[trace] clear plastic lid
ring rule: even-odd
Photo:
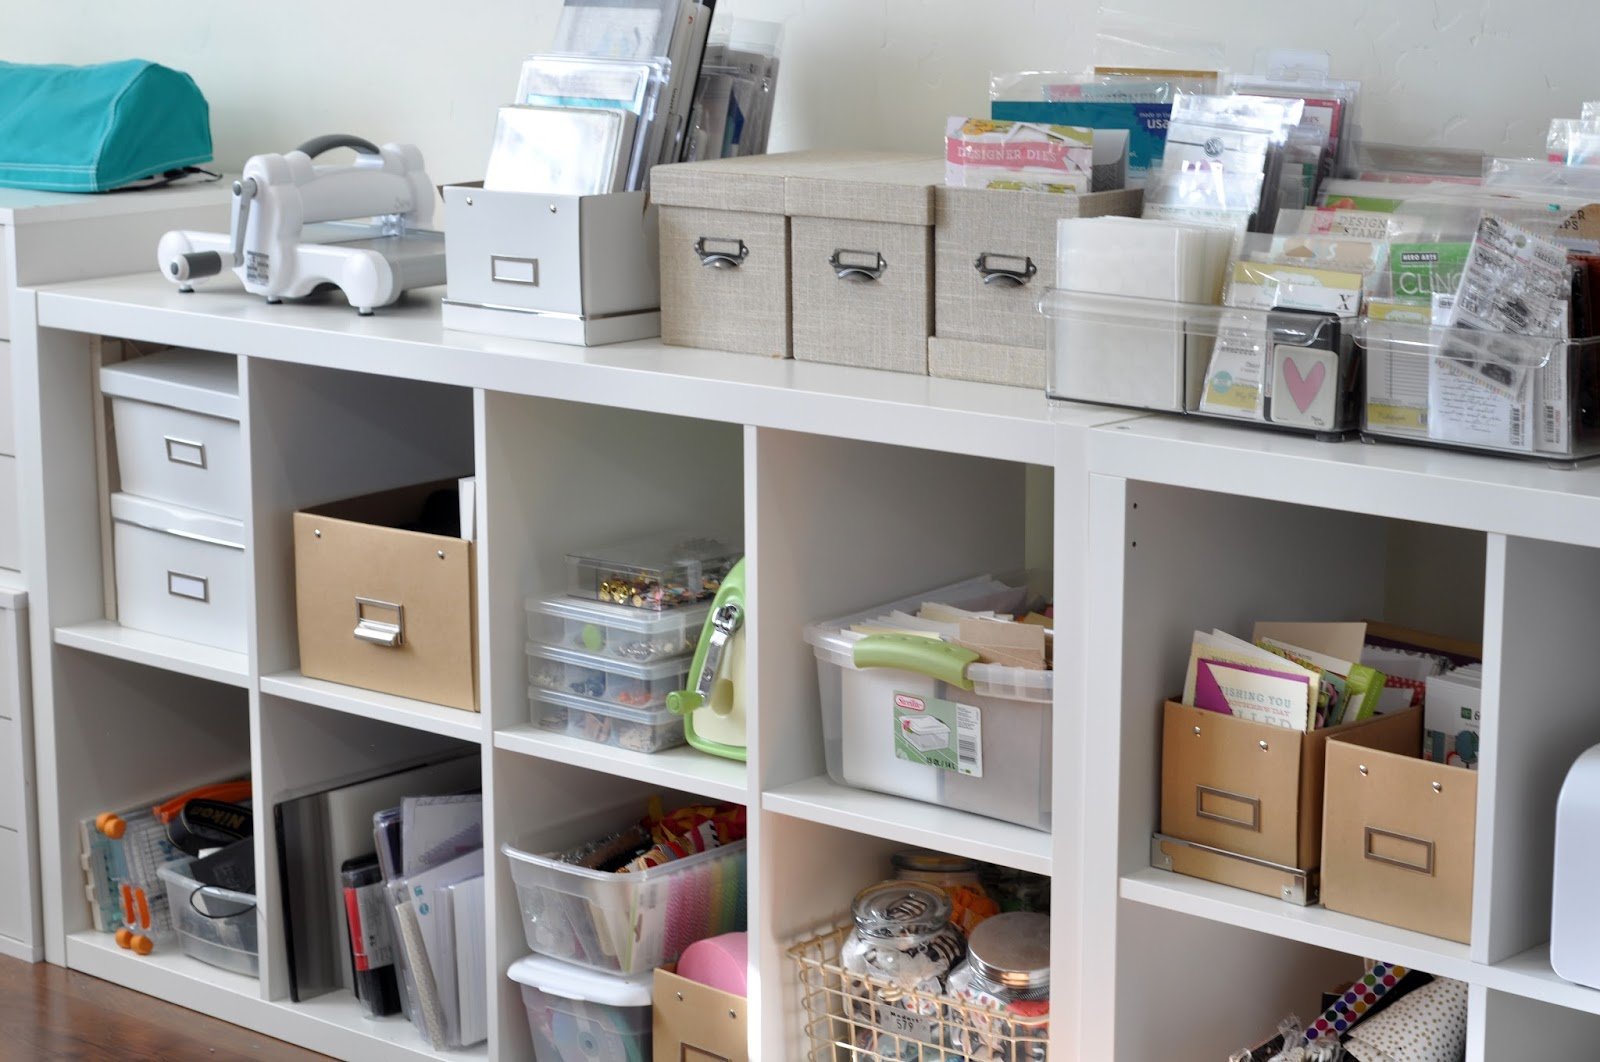
[[[675,722],[678,717],[667,708],[664,702],[655,709],[629,707],[555,690],[536,688],[529,689],[530,698],[545,704],[573,711],[580,711],[650,726],[663,726]]]
[[[653,972],[632,976],[605,974],[542,955],[528,955],[514,962],[506,973],[509,978],[520,984],[548,994],[571,1000],[615,1007],[648,1007],[652,1004]]]
[[[653,682],[689,674],[690,658],[682,657],[641,664],[612,657],[592,655],[546,644],[530,643],[525,649],[529,656],[573,665],[641,681]]]
[[[662,613],[644,611],[627,606],[572,597],[554,598],[528,598],[525,605],[527,611],[634,632],[646,637],[688,629],[702,627],[711,607],[709,602],[688,606]]]

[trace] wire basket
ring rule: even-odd
[[[931,993],[909,990],[885,979],[846,972],[841,961],[842,947],[853,927],[842,925],[793,945],[788,952],[796,964],[801,994],[803,1028],[808,1047],[805,1062],[1044,1062],[1048,1059],[1049,1015],[1025,1016],[1002,1009]]]

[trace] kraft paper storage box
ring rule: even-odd
[[[785,208],[791,221],[791,282],[793,297],[793,355],[797,359],[921,374],[927,373],[928,338],[933,332],[933,191],[944,179],[943,159],[919,159],[788,178],[785,185]]]
[[[325,505],[294,514],[295,568],[301,673],[311,677],[476,712],[475,543],[456,538],[402,529],[417,519],[429,495],[458,485],[452,480],[398,489]]]
[[[673,966],[657,968],[654,974],[654,1062],[744,1062],[748,1059],[747,1002],[745,998],[679,977]]]
[[[1322,850],[1324,755],[1333,740],[1396,750],[1420,747],[1422,718],[1420,708],[1308,733],[1269,726],[1168,701],[1164,710],[1160,834],[1153,844],[1156,866],[1303,903],[1315,902],[1314,875]],[[1284,895],[1284,880],[1298,877],[1306,883],[1293,897]]]
[[[656,336],[660,329],[656,208],[643,191],[590,196],[552,195],[487,190],[473,183],[445,186],[447,287],[442,313],[445,328],[588,346]]]
[[[907,157],[885,153],[809,151],[659,166],[651,172],[651,198],[660,208],[661,336],[665,343],[782,358],[791,354],[790,222],[785,213],[785,179],[794,174],[838,172],[875,162],[903,160]]]
[[[1056,221],[1065,218],[1117,215],[1138,216],[1142,207],[1142,190],[1132,189],[1077,195],[1004,190],[939,187],[935,189],[935,336],[929,340],[929,373],[933,376],[1041,388],[1047,385],[1049,321],[1039,310],[1040,295],[1056,285]]]
[[[1322,860],[1322,899],[1328,909],[1469,944],[1472,918],[1478,774],[1472,770],[1421,760],[1421,733],[1404,751],[1372,750],[1337,739],[1328,744]]]

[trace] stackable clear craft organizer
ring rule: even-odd
[[[1206,416],[1225,421],[1339,439],[1359,427],[1360,353],[1350,336],[1352,322],[1304,311],[1248,309],[1053,289],[1040,300],[1041,309],[1049,319],[1050,397],[1132,408]],[[1261,366],[1260,381],[1242,380],[1220,373],[1209,379],[1219,336]]]
[[[445,328],[586,346],[653,337],[660,334],[658,211],[643,191],[583,196],[494,191],[475,185],[449,185],[443,189],[447,223],[447,294],[441,311]]]
[[[1365,355],[1365,392],[1361,424],[1364,437],[1519,456],[1566,466],[1600,455],[1600,339],[1573,340],[1495,333],[1368,317],[1358,323],[1355,336]]]

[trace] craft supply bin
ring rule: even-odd
[[[566,597],[544,599],[530,598],[525,602],[530,641],[634,664],[644,664],[693,653],[711,607],[708,603],[655,612],[575,598]]]
[[[1403,750],[1368,748],[1339,739],[1328,743],[1322,863],[1324,905],[1332,910],[1467,944],[1471,939],[1478,775],[1476,771],[1421,760],[1421,730]]]
[[[1041,388],[1046,387],[1049,322],[1036,311],[1040,293],[1056,285],[1056,225],[1060,219],[1114,215],[1138,216],[1142,206],[1142,191],[1135,189],[1077,195],[943,187],[934,189],[935,300],[934,333],[928,344],[928,372],[932,376]]]
[[[1160,826],[1151,851],[1154,866],[1306,905],[1317,901],[1317,873],[1322,853],[1325,754],[1333,741],[1396,751],[1421,746],[1422,711],[1417,709],[1307,732],[1265,725],[1169,701],[1163,709]]]
[[[860,637],[850,632],[853,625],[893,611],[915,611],[923,602],[941,600],[935,591],[854,616],[808,625],[804,635],[817,660],[825,757],[830,778],[841,784],[894,794],[1048,831],[1051,823],[1051,752],[1053,672],[961,661],[960,648],[923,637],[895,644],[896,635]],[[982,774],[974,776],[896,757],[896,708],[935,701],[950,702],[978,712],[976,751]],[[910,740],[921,749],[919,736],[948,746],[950,735],[912,736]],[[944,602],[961,607],[960,599]]]
[[[487,190],[476,184],[445,186],[447,291],[442,310],[445,328],[588,346],[656,336],[660,332],[657,210],[643,191],[586,196],[552,195]]]
[[[232,356],[189,350],[172,350],[105,366],[100,371],[101,391],[111,399],[113,435],[122,491],[152,500],[242,521],[245,510],[246,475],[240,424],[237,360]]]
[[[670,965],[654,971],[653,997],[655,1001],[653,1016],[654,1062],[744,1062],[748,1057],[748,1002],[746,998],[683,978]]]
[[[827,174],[794,176],[785,183],[785,209],[791,220],[791,279],[793,302],[793,356],[797,359],[921,374],[927,373],[927,340],[933,331],[933,191],[943,180],[943,159],[919,159],[863,166]]]
[[[169,910],[183,953],[210,965],[252,977],[259,976],[258,924],[255,897],[250,894],[202,884],[189,875],[195,860],[183,859],[161,867],[158,874],[165,887]]]
[[[715,595],[725,577],[742,556],[742,547],[711,536],[650,536],[586,552],[567,555],[570,596],[630,606],[637,609],[660,611],[708,601]]]
[[[1355,323],[1304,311],[1243,309],[1071,291],[1058,288],[1048,292],[1040,303],[1049,320],[1050,393],[1051,397],[1134,408],[1208,416],[1236,423],[1336,438],[1359,427],[1360,356],[1352,337]],[[1262,381],[1237,380],[1225,372],[1208,381],[1213,354],[1220,342],[1254,359],[1262,366]],[[1269,380],[1267,395],[1259,385]]]
[[[664,708],[668,694],[683,688],[690,664],[688,657],[655,661],[649,664],[639,664],[570,651],[552,646],[529,645],[529,680],[533,688],[568,694],[587,702],[586,706],[602,710],[609,706],[637,710]]]
[[[662,704],[652,709],[636,709],[598,703],[592,700],[555,691],[532,688],[529,692],[533,715],[540,727],[598,743],[644,753],[653,753],[685,744],[684,720]]]
[[[1558,462],[1577,461],[1600,454],[1600,339],[1574,340],[1522,336],[1429,325],[1427,308],[1418,308],[1416,320],[1405,320],[1392,311],[1387,318],[1364,317],[1355,332],[1365,358],[1365,390],[1360,426],[1367,437],[1518,455]]]
[[[842,946],[854,927],[846,925],[796,943],[787,951],[796,968],[799,993],[799,1019],[812,1059],[848,1058],[855,1062],[895,1062],[926,1059],[1046,1060],[1049,1056],[1049,1002],[1027,1004],[1030,1013],[1004,1013],[942,995],[906,989],[889,979],[847,972],[841,961]],[[966,1050],[938,1045],[971,1045]]]
[[[636,822],[636,816],[612,810],[541,830],[516,844],[502,845],[517,891],[528,945],[531,951],[609,974],[638,975],[677,958],[688,944],[700,939],[745,928],[746,901],[746,844],[741,841],[643,871],[620,874],[589,870],[542,855],[609,835]]]
[[[518,959],[506,973],[519,986],[532,1037],[535,1062],[565,1062],[569,1059],[596,1059],[645,1062],[651,1057],[653,979],[649,974],[626,978],[608,976],[535,954]]]
[[[306,676],[473,711],[477,710],[475,568],[474,543],[458,538],[403,529],[416,522],[433,494],[457,489],[458,481],[448,480],[359,497],[294,514],[296,605],[301,672]]]
[[[248,569],[243,525],[238,521],[126,493],[117,493],[110,498],[118,621],[123,626],[243,654],[247,647],[247,618],[251,573]]]

